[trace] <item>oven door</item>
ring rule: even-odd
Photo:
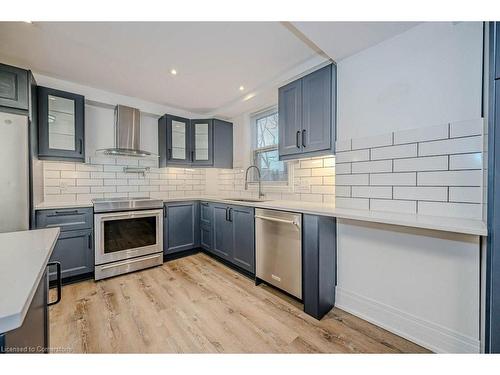
[[[127,259],[159,252],[163,251],[163,210],[148,210],[146,211],[116,212],[97,214],[94,215],[95,241],[95,264],[99,265],[111,262]]]

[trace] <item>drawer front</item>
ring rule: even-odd
[[[93,208],[76,208],[74,209],[70,209],[38,210],[36,213],[36,227],[41,228],[60,227],[61,231],[77,230],[86,229],[91,229],[93,226]]]

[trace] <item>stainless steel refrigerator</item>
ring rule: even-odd
[[[0,233],[23,230],[29,230],[30,201],[29,186],[29,134],[28,127],[29,121],[26,115],[13,114],[0,111]]]

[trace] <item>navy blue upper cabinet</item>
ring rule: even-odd
[[[40,159],[56,160],[85,161],[85,129],[84,109],[85,101],[84,96],[44,87],[38,87],[38,155]]]
[[[279,116],[279,155],[281,160],[286,160],[304,157],[325,155],[334,153],[335,141],[335,117],[336,69],[335,65],[331,64],[286,85],[279,89],[279,102],[278,106]]]
[[[205,120],[191,120],[191,145],[190,149],[192,166],[209,166],[213,165],[213,120],[209,119]]]
[[[0,106],[23,110],[27,110],[29,101],[28,98],[28,71],[18,68],[2,64],[0,64]]]
[[[187,201],[185,202],[178,202],[166,203],[164,208],[165,212],[164,219],[164,254],[170,254],[193,249],[199,246],[199,201]]]
[[[297,80],[279,89],[278,122],[279,120],[279,153],[280,157],[299,154],[302,152],[301,138],[302,128],[302,80]]]
[[[160,163],[160,167],[172,166],[232,168],[233,162],[233,140],[232,123],[216,119],[188,119],[166,114],[159,119],[159,128],[158,132]]]
[[[190,120],[185,118],[169,115],[165,115],[159,119],[159,139],[160,167],[164,167],[168,165],[191,165],[190,139]]]

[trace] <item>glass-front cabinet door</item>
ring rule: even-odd
[[[39,120],[38,136],[39,140],[38,149],[39,158],[53,160],[62,160],[85,161],[84,138],[84,97],[80,95],[44,87],[38,87],[38,110]]]
[[[190,120],[185,118],[169,115],[167,118],[167,164],[185,164],[190,162],[190,153],[189,149],[190,143]]]
[[[192,146],[191,153],[191,158],[193,165],[212,165],[213,163],[212,145],[213,131],[213,127],[212,120],[191,120],[192,137],[191,146]]]

